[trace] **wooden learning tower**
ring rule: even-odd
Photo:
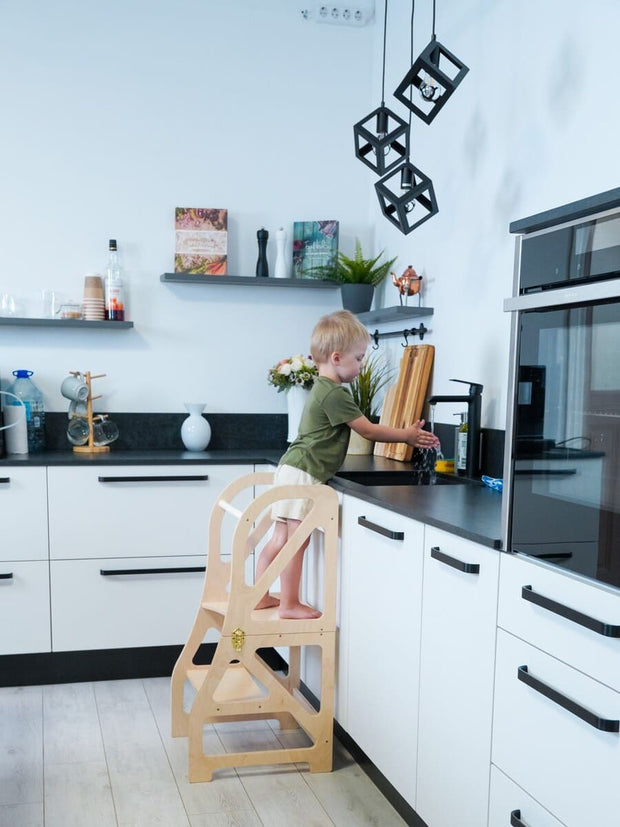
[[[189,782],[210,781],[214,770],[231,767],[298,762],[307,762],[311,772],[331,772],[332,766],[338,527],[338,495],[328,485],[272,487],[274,473],[254,473],[241,477],[226,487],[212,511],[209,525],[208,554],[203,591],[193,628],[173,670],[171,690],[172,735],[189,737]],[[259,610],[253,608],[272,586],[304,541],[309,537],[322,561],[319,601],[322,615],[315,619],[279,619],[278,607]],[[281,729],[302,728],[311,742],[310,746],[206,755],[203,748],[203,726],[208,723],[276,719]],[[271,505],[281,499],[307,499],[311,505],[309,513],[256,584],[246,582],[249,558],[269,534],[272,526]],[[320,707],[317,711],[299,689],[303,647],[312,647],[313,658],[320,653]],[[258,651],[267,647],[288,648],[288,674],[269,667]],[[207,634],[218,637],[215,653],[209,666],[195,663],[196,655]],[[231,504],[239,495],[251,491],[269,485],[243,511]],[[230,549],[226,541],[225,514],[237,519]],[[193,696],[189,709],[185,693],[188,688]]]

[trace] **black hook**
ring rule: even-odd
[[[423,323],[420,323],[419,328],[418,326],[417,332],[421,341],[423,340],[424,336],[425,333],[428,332],[428,328],[425,327]]]
[[[408,346],[408,338],[409,332],[406,328],[403,332],[403,335],[405,339],[405,344],[400,343],[403,348]]]
[[[380,336],[378,329],[375,329],[374,334],[372,334],[372,337],[374,341],[374,345],[372,347],[373,350],[377,350],[379,347],[379,334]]]

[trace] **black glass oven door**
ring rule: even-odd
[[[521,312],[520,319],[515,427],[512,462],[511,548],[539,557],[596,579],[620,586],[620,300],[609,302]]]

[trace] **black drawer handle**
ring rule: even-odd
[[[478,574],[480,570],[479,564],[471,563],[466,563],[442,552],[439,547],[431,547],[431,557],[441,562],[465,573]]]
[[[10,477],[0,477],[0,484],[6,484],[10,483]]]
[[[366,520],[365,516],[358,516],[358,524],[390,539],[397,540],[404,540],[404,532],[391,530],[379,525]]]
[[[13,579],[13,575],[12,571],[7,573],[0,573],[0,579],[4,580],[8,580]]]
[[[614,638],[620,638],[620,625],[613,625],[598,620],[538,593],[533,590],[531,585],[522,586],[521,594],[522,598],[569,620],[587,628],[594,632],[603,636]]]
[[[511,827],[527,827],[526,823],[521,820],[521,811],[519,809],[513,810],[510,815],[510,823]]]
[[[162,476],[121,476],[117,477],[99,476],[98,481],[102,483],[144,482],[159,482],[192,481],[205,481],[209,479],[208,475],[166,475]]]
[[[189,572],[205,572],[205,566],[198,566],[196,567],[176,567],[154,568],[130,569],[100,569],[100,575],[105,576],[118,576],[154,574],[186,573]]]
[[[614,733],[620,731],[620,720],[604,719],[587,709],[531,675],[528,671],[527,665],[523,665],[518,668],[518,679],[533,689],[595,728],[601,731]]]

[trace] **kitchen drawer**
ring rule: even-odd
[[[85,468],[52,467],[48,468],[50,540],[50,559],[77,559],[90,558],[186,555],[205,554],[207,550],[208,524],[212,508],[222,490],[231,482],[241,476],[252,472],[252,466],[229,465],[171,466],[97,466]],[[237,520],[227,513],[224,518],[226,537],[230,540]],[[243,508],[251,500],[251,489],[239,497],[238,507]]]
[[[165,568],[186,569],[199,568],[205,565],[204,557],[182,557],[51,561],[50,568],[52,611],[52,645],[54,651],[61,651],[185,644],[199,605],[204,577],[204,571],[165,572]]]
[[[488,827],[542,827],[564,827],[561,823],[496,767],[491,766],[491,790]]]
[[[620,735],[617,730],[620,713],[620,694],[503,630],[499,630],[497,647],[492,762],[567,827],[617,827],[620,809]],[[576,705],[598,720],[589,722],[580,718],[578,708],[567,709],[561,704]]]
[[[502,554],[500,566],[500,591],[498,625],[620,692],[620,637],[605,635],[602,631],[617,635],[620,631],[620,591],[561,572],[556,567],[541,563],[521,555]],[[598,631],[586,627],[581,623],[589,623],[591,618]],[[568,618],[559,613],[569,614],[576,619]]]
[[[0,518],[2,525],[2,541],[0,545],[0,560],[48,560],[47,495],[46,469],[42,467],[34,467],[22,468],[11,466],[0,469]]]
[[[51,648],[50,625],[49,575],[49,563],[45,561],[36,561],[30,562],[14,561],[9,563],[0,563],[0,655],[49,652]]]

